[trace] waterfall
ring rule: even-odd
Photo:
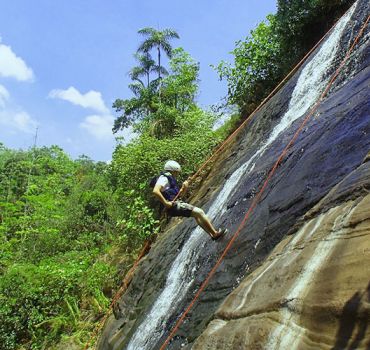
[[[278,137],[284,131],[297,119],[304,115],[307,111],[317,100],[328,82],[326,74],[336,55],[342,33],[354,10],[355,4],[351,9],[338,23],[331,34],[316,54],[302,70],[292,95],[287,111],[278,124],[272,131],[267,140],[257,152],[245,163],[235,171],[226,182],[208,212],[209,217],[215,220],[225,213],[228,199],[236,189],[241,178],[253,170],[254,166],[253,160],[258,159]],[[164,327],[170,315],[176,311],[178,304],[186,294],[193,281],[197,268],[197,262],[205,244],[209,244],[209,239],[198,226],[192,233],[173,263],[169,272],[164,289],[141,324],[137,329],[128,346],[129,350],[141,350],[153,348],[165,331]]]

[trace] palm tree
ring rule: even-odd
[[[173,57],[172,56],[172,47],[169,42],[170,40],[175,38],[179,39],[179,35],[175,30],[169,29],[165,29],[161,31],[155,29],[150,27],[145,27],[137,32],[147,38],[142,42],[137,51],[142,52],[146,54],[155,47],[158,52],[158,68],[159,66],[158,74],[158,78],[161,79],[161,49],[166,53],[169,58]]]
[[[134,81],[138,81],[144,86],[143,80],[139,79],[143,76],[145,76],[147,80],[147,88],[149,88],[150,82],[150,73],[154,72],[160,74],[165,75],[169,75],[166,69],[155,64],[155,62],[152,58],[148,52],[143,55],[137,54],[133,55],[138,61],[140,65],[131,69],[129,73],[130,78]]]

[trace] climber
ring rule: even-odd
[[[183,194],[188,189],[188,181],[185,181],[180,190],[177,183],[176,178],[181,171],[181,165],[174,160],[170,160],[165,163],[164,170],[159,177],[152,178],[151,186],[154,187],[153,193],[165,207],[168,215],[172,217],[182,216],[183,217],[194,217],[199,226],[201,226],[211,237],[214,240],[218,239],[227,232],[227,228],[216,230],[202,209],[181,201],[174,199]]]

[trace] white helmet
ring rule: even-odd
[[[180,164],[175,161],[171,160],[170,160],[165,163],[164,168],[165,171],[174,171],[181,172],[181,168]]]

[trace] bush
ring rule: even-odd
[[[85,253],[77,252],[72,252],[42,261],[38,266],[31,264],[17,264],[8,269],[0,281],[0,342],[5,350],[15,349],[19,343],[30,343],[29,349],[40,349],[59,339],[62,334],[71,334],[82,328],[84,321],[80,311],[81,300],[89,299],[90,313],[100,313],[106,310],[109,302],[102,292],[108,278],[116,273],[115,269],[102,262],[93,263],[97,256],[98,251],[94,253],[90,251]]]
[[[199,166],[221,139],[212,131],[213,117],[206,113],[197,109],[197,110],[186,112],[183,119],[179,120],[179,129],[173,137],[160,139],[145,133],[128,145],[117,147],[114,153],[111,166],[114,176],[117,180],[116,187],[122,191],[133,190],[142,194],[142,197],[149,201],[151,194],[151,190],[148,185],[149,179],[158,174],[163,170],[164,163],[169,159],[173,159],[179,162],[183,168],[180,180],[183,180],[197,170]]]

